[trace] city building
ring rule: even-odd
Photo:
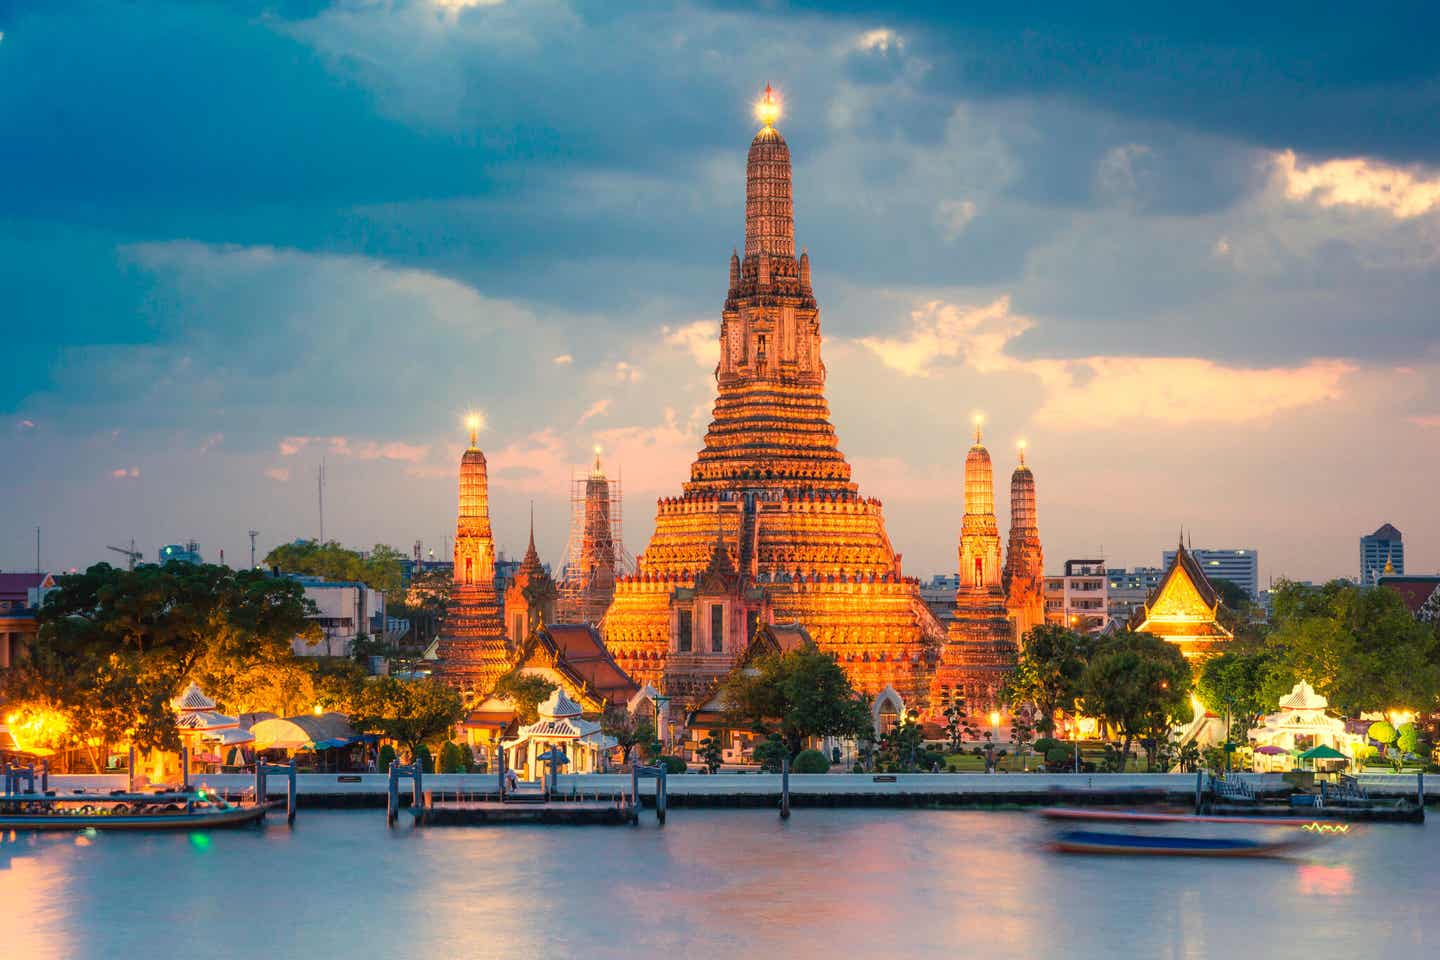
[[[384,595],[359,581],[336,581],[314,576],[284,574],[286,578],[296,581],[303,586],[306,598],[315,604],[317,612],[308,619],[320,627],[322,638],[318,643],[312,645],[297,637],[292,645],[296,655],[310,656],[349,657],[353,655],[355,638],[362,635],[380,639],[404,629],[404,621],[387,618]]]
[[[492,691],[496,681],[510,669],[511,649],[506,640],[500,599],[495,584],[495,553],[489,514],[487,462],[477,443],[478,417],[470,418],[470,444],[461,457],[458,488],[457,526],[455,535],[453,578],[446,619],[437,642],[437,674],[458,688],[468,701],[476,701]]]
[[[36,615],[47,594],[57,588],[54,576],[47,572],[17,572],[13,573],[0,573],[0,670],[6,670],[25,656],[38,630]]]
[[[929,581],[921,584],[919,590],[921,598],[940,624],[948,631],[949,624],[955,619],[955,597],[960,585],[959,574],[938,574]]]
[[[1209,580],[1223,579],[1231,582],[1242,588],[1251,599],[1259,599],[1258,552],[1250,548],[1220,549],[1199,549],[1189,548],[1191,555],[1204,570]],[[1167,570],[1173,565],[1177,552],[1173,550],[1165,550],[1162,556],[1162,566]]]
[[[163,564],[173,561],[198,565],[203,563],[198,542],[191,540],[181,544],[172,544],[163,546],[157,549],[158,563]]]
[[[1219,647],[1233,638],[1232,634],[1217,621],[1221,599],[1206,577],[1204,569],[1181,541],[1173,553],[1174,559],[1160,583],[1142,605],[1133,612],[1128,625],[1132,631],[1150,633],[1178,646],[1185,657],[1194,658],[1217,652]]]
[[[1107,572],[1102,559],[1072,559],[1065,561],[1062,575],[1047,575],[1045,579],[1045,616],[1047,622],[1066,626],[1078,631],[1093,633],[1103,631],[1109,623],[1108,606]]]
[[[881,502],[861,495],[828,417],[820,319],[808,254],[795,248],[790,152],[775,124],[779,104],[768,91],[759,108],[763,125],[750,144],[746,173],[745,254],[730,256],[728,289],[721,317],[713,419],[679,495],[658,502],[654,534],[632,573],[620,576],[602,627],[608,649],[629,676],[669,697],[671,688],[703,693],[748,647],[751,611],[776,623],[801,623],[820,649],[834,656],[858,689],[873,700],[890,690],[907,706],[925,707],[936,655],[946,633],[923,600],[917,579],[906,577],[886,532]],[[699,704],[671,696],[670,710],[677,721]],[[696,664],[691,672],[669,667],[672,658]],[[693,612],[698,598],[705,606],[697,628]],[[715,624],[723,631],[717,650]]]
[[[1136,567],[1131,569],[1121,568],[1106,568],[1107,588],[1107,610],[1110,621],[1117,624],[1127,623],[1134,610],[1142,605],[1151,592],[1159,585],[1165,571],[1163,567]]]
[[[1359,583],[1364,586],[1374,586],[1382,575],[1403,575],[1405,571],[1404,544],[1401,532],[1388,522],[1369,535],[1361,537],[1359,542],[1360,560],[1360,572]]]
[[[1034,627],[1045,622],[1043,551],[1039,535],[1037,497],[1034,475],[1025,462],[1025,445],[1022,441],[1019,448],[1019,462],[1011,477],[1011,526],[1002,583],[1016,641],[1022,645],[1026,634]]]

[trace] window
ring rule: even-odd
[[[712,604],[710,608],[710,649],[712,653],[722,653],[724,649],[725,610],[723,604]]]
[[[747,626],[746,641],[752,640],[758,631],[759,619],[759,615],[758,611],[752,610],[747,612]]]
[[[677,650],[681,653],[688,653],[693,651],[693,635],[692,612],[687,610],[677,612]]]
[[[524,638],[524,614],[520,613],[515,613],[512,617],[512,627],[511,638],[513,642],[521,642]]]
[[[893,702],[888,699],[880,705],[879,716],[879,733],[882,735],[890,733],[896,729],[899,717],[897,709]]]

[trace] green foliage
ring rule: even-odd
[[[1043,754],[1047,766],[1063,770],[1072,768],[1074,760],[1073,750],[1063,745],[1054,745],[1045,750]],[[1037,740],[1037,753],[1039,743]]]
[[[1018,662],[1006,683],[1006,694],[1010,702],[1017,704],[1028,703],[1036,706],[1036,729],[1041,733],[1052,733],[1054,729],[1054,716],[1057,710],[1069,710],[1082,693],[1081,680],[1085,667],[1095,650],[1096,638],[1092,635],[1077,632],[1058,625],[1044,624],[1032,629],[1026,636]]]
[[[728,714],[737,726],[769,730],[773,724],[784,739],[791,755],[797,754],[806,738],[829,736],[859,736],[870,729],[871,721],[867,706],[851,685],[849,678],[832,657],[811,645],[783,654],[771,654],[757,659],[752,670],[734,672],[721,689]]]
[[[963,695],[957,692],[950,704],[946,706],[942,714],[945,720],[944,728],[948,745],[952,752],[959,752],[965,739],[977,739],[980,731],[971,723]]]
[[[493,694],[509,699],[515,706],[517,720],[522,724],[530,724],[538,721],[538,705],[546,700],[555,689],[557,685],[536,675],[522,673],[516,670],[507,674],[496,683]]]
[[[396,751],[392,745],[387,743],[381,746],[378,752],[377,763],[379,772],[388,772],[389,764],[397,759],[397,755]]]
[[[831,763],[822,751],[814,749],[806,749],[797,754],[792,764],[792,771],[797,773],[814,774],[828,773]]]
[[[1397,734],[1395,728],[1389,723],[1385,721],[1378,721],[1371,724],[1367,732],[1368,738],[1386,746],[1395,742]]]
[[[916,714],[912,711],[901,723],[881,737],[877,751],[877,760],[883,769],[889,772],[906,772],[931,769],[936,762],[943,760],[943,755],[928,750],[924,744],[922,727],[916,722]]]
[[[41,703],[63,715],[73,740],[89,749],[91,740],[109,744],[130,730],[130,739],[140,748],[179,748],[170,701],[190,680],[200,681],[226,710],[250,704],[257,689],[284,674],[281,686],[303,676],[290,649],[293,639],[318,637],[318,631],[305,617],[314,610],[298,585],[249,570],[237,571],[218,565],[171,562],[163,566],[143,564],[129,571],[98,563],[82,573],[58,577],[58,589],[49,595],[38,616],[39,630],[30,656],[5,673],[2,695],[14,704]]]
[[[476,766],[473,750],[468,743],[460,742],[459,747],[461,752],[462,766],[462,772],[468,772],[474,770]]]
[[[1122,735],[1121,751],[1126,755],[1135,739],[1147,741],[1147,760],[1153,765],[1157,748],[1172,726],[1192,719],[1189,695],[1192,671],[1182,655],[1174,645],[1147,633],[1123,632],[1106,637],[1085,669],[1081,680],[1082,708],[1086,714],[1101,719]]]
[[[723,758],[723,748],[721,740],[717,736],[711,735],[701,740],[699,747],[699,757],[710,774],[716,774],[722,766]]]
[[[1196,680],[1196,694],[1205,706],[1226,721],[1226,730],[1232,739],[1241,740],[1262,716],[1273,709],[1280,696],[1289,691],[1294,683],[1292,674],[1269,649],[1250,652],[1228,652],[1208,658],[1204,663]]]
[[[359,690],[352,705],[351,723],[357,730],[380,733],[400,743],[414,753],[425,743],[448,739],[454,727],[466,715],[460,694],[447,684],[432,678],[405,680],[389,676],[374,678]]]
[[[376,544],[367,557],[345,548],[334,540],[321,544],[315,540],[304,540],[275,547],[265,556],[264,564],[274,570],[323,577],[327,579],[357,581],[385,594],[392,602],[402,599],[401,553],[384,544]]]
[[[413,762],[417,760],[421,762],[423,773],[431,774],[435,772],[434,767],[434,759],[428,747],[422,743],[415,747],[411,754]]]
[[[1057,748],[1067,750],[1071,749],[1057,739],[1049,737],[1041,737],[1035,741],[1033,748],[1036,753],[1048,759],[1050,751]]]
[[[783,759],[790,754],[784,741],[776,734],[772,734],[767,739],[756,745],[753,751],[754,760],[759,764],[762,772],[773,773],[781,772]]]
[[[440,772],[445,774],[462,773],[467,771],[464,754],[457,743],[447,740],[441,748],[439,758]]]
[[[644,746],[656,745],[652,755],[659,752],[653,720],[648,716],[632,714],[623,706],[615,706],[610,708],[601,718],[602,732],[615,738],[623,753],[623,762],[629,763],[633,749],[637,746]]]
[[[682,758],[671,755],[663,755],[658,758],[658,765],[664,767],[667,773],[673,775],[683,774],[687,772],[688,766]]]
[[[1213,772],[1219,772],[1225,770],[1228,765],[1228,755],[1222,747],[1218,746],[1205,747],[1201,752],[1201,763],[1204,769]]]
[[[1413,723],[1405,723],[1398,728],[1395,742],[1397,749],[1406,754],[1414,754],[1418,752],[1420,743],[1419,731]]]
[[[1341,712],[1352,717],[1363,712],[1406,708],[1425,714],[1434,709],[1440,693],[1440,634],[1430,625],[1415,620],[1397,592],[1386,588],[1364,589],[1343,580],[1317,588],[1284,583],[1276,594],[1274,627],[1266,640],[1267,647],[1293,676],[1306,679]]]

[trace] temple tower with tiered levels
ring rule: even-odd
[[[457,522],[455,540],[453,582],[444,625],[438,641],[438,675],[471,697],[487,694],[510,667],[500,601],[495,588],[495,553],[490,521],[486,459],[477,444],[478,419],[471,418],[470,446],[461,454]]]
[[[997,706],[1005,674],[1015,664],[1016,652],[1013,626],[1009,618],[1002,580],[1001,547],[994,507],[993,468],[977,416],[975,440],[966,457],[964,487],[965,509],[960,537],[956,610],[932,685],[932,716],[961,696],[970,711]]]
[[[768,88],[756,112],[764,124],[750,145],[747,162],[744,258],[731,254],[727,295],[722,309],[713,419],[679,497],[659,500],[655,532],[633,575],[621,578],[603,626],[608,647],[621,666],[638,682],[663,690],[684,680],[666,664],[682,648],[682,617],[675,598],[692,596],[703,571],[714,568],[717,540],[739,576],[766,593],[766,615],[776,622],[800,622],[822,650],[834,654],[857,688],[874,697],[889,686],[910,704],[924,705],[943,630],[920,598],[917,580],[905,577],[885,530],[881,502],[860,495],[829,419],[818,306],[812,289],[809,254],[795,255],[790,152],[774,121],[779,108]],[[727,642],[715,656],[733,657],[739,646]]]
[[[1022,441],[1019,450],[1019,463],[1012,474],[1010,499],[1011,523],[1002,583],[1010,617],[1015,626],[1015,638],[1020,645],[1031,629],[1044,623],[1044,595],[1043,552],[1039,534],[1035,476],[1025,461],[1025,447]]]

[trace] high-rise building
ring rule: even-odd
[[[1206,549],[1189,549],[1192,557],[1203,570],[1209,580],[1223,579],[1231,582],[1242,588],[1252,600],[1259,598],[1258,551],[1252,548]],[[1162,555],[1162,566],[1167,570],[1174,564],[1177,554],[1176,550],[1165,550]]]
[[[1002,583],[1010,616],[1015,625],[1015,639],[1022,644],[1026,633],[1045,620],[1044,600],[1043,551],[1039,535],[1036,487],[1034,475],[1025,462],[1025,450],[1023,442],[1019,450],[1019,462],[1011,477],[1011,526]]]
[[[1374,586],[1382,575],[1403,575],[1405,571],[1403,538],[1400,531],[1387,521],[1372,534],[1360,537],[1360,584],[1366,586]]]
[[[460,465],[453,581],[446,619],[438,644],[438,674],[472,699],[487,694],[510,667],[509,655],[495,582],[495,553],[489,513],[487,463],[477,443],[478,418],[471,418],[470,446],[463,452]]]
[[[1166,570],[1160,567],[1136,567],[1131,569],[1119,568],[1106,568],[1107,588],[1107,607],[1110,621],[1121,624],[1127,623],[1135,608],[1141,606],[1151,592],[1157,588]]]
[[[756,112],[763,124],[750,145],[746,169],[745,254],[730,256],[728,290],[722,312],[714,416],[679,496],[659,500],[653,537],[637,561],[637,573],[620,578],[602,626],[607,646],[621,667],[638,682],[652,684],[678,708],[719,669],[734,664],[763,621],[801,624],[819,648],[833,656],[879,713],[925,706],[935,653],[945,633],[920,597],[918,580],[905,577],[885,529],[881,502],[861,496],[828,417],[820,322],[808,254],[795,250],[790,151],[774,123],[779,105],[768,89]]]

